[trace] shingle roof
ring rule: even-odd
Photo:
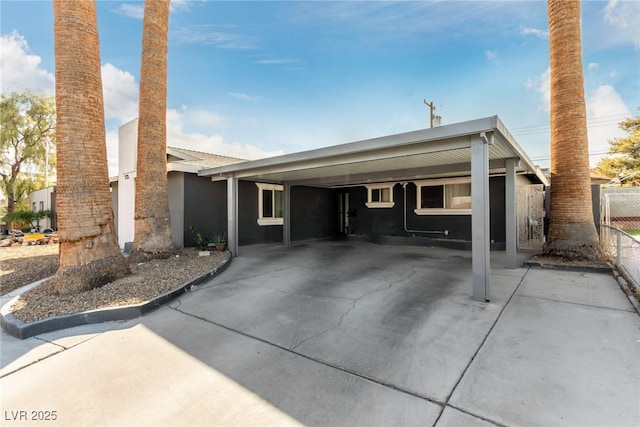
[[[168,163],[194,166],[198,169],[208,168],[238,163],[248,161],[244,159],[237,158],[215,154],[175,147],[168,147],[168,151],[176,157],[180,157],[184,156],[183,160],[171,161]]]

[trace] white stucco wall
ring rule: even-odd
[[[126,242],[133,242],[134,234],[135,190],[135,173],[137,158],[137,141],[138,119],[134,119],[120,127],[118,131],[118,164],[119,168],[118,172],[117,209],[117,232],[119,245],[123,250]]]
[[[29,198],[29,209],[33,211],[47,210],[51,211],[51,205],[53,198],[51,194],[54,190],[55,187],[51,186],[30,193]],[[51,219],[47,217],[40,220],[40,229],[51,228]],[[33,207],[35,202],[35,208]]]

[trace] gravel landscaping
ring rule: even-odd
[[[21,296],[12,308],[12,315],[25,322],[31,322],[50,317],[87,311],[102,308],[123,306],[141,303],[178,287],[186,282],[210,271],[223,264],[226,257],[224,252],[210,252],[210,256],[200,256],[195,248],[180,249],[173,257],[130,265],[131,275],[90,291],[72,295],[60,296],[55,294],[52,287],[46,282]],[[52,245],[0,248],[0,276],[2,284],[1,291],[4,295],[12,290],[54,274],[58,265],[58,244]]]
[[[55,274],[58,267],[58,258],[59,244],[50,244],[44,245],[9,247],[0,248],[0,294],[4,295],[16,289]]]

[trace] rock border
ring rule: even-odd
[[[0,308],[0,326],[10,335],[20,339],[24,339],[46,333],[78,326],[114,321],[134,319],[152,311],[170,301],[187,292],[192,286],[196,286],[215,277],[226,270],[232,259],[230,252],[226,251],[226,256],[223,264],[196,278],[186,282],[174,289],[166,292],[151,300],[133,305],[97,309],[84,312],[52,317],[28,323],[16,318],[9,309],[20,295],[15,297]]]

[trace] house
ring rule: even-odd
[[[167,166],[169,203],[172,239],[175,247],[193,246],[194,242],[190,227],[195,227],[205,236],[223,232],[226,228],[227,222],[226,195],[210,179],[198,176],[199,170],[242,162],[246,160],[236,158],[206,153],[175,147],[167,147]],[[119,127],[118,175],[110,178],[115,225],[119,244],[122,249],[134,240],[135,183],[137,158],[137,138],[138,118]]]
[[[48,228],[57,229],[55,204],[56,190],[56,186],[49,186],[35,191],[34,191],[29,194],[29,205],[32,212],[39,212],[47,210],[51,212],[51,217],[45,217],[39,220],[39,226],[41,230]]]
[[[294,241],[337,237],[400,245],[430,245],[471,250],[473,261],[473,299],[486,302],[490,297],[490,277],[489,254],[490,249],[505,250],[507,268],[517,267],[516,253],[519,248],[539,247],[543,243],[544,189],[550,183],[542,171],[534,164],[496,115],[475,120],[252,161],[169,147],[167,151],[168,190],[173,243],[177,247],[192,246],[194,242],[190,228],[195,227],[205,235],[226,232],[232,256],[237,256],[241,246],[260,243],[282,243],[287,245]],[[137,125],[136,119],[119,128],[119,174],[111,180],[119,245],[123,247],[133,240]]]
[[[286,245],[293,241],[341,236],[345,238],[397,244],[438,245],[471,250],[473,259],[473,298],[480,301],[489,300],[489,248],[506,250],[507,267],[516,267],[516,253],[519,242],[528,243],[533,232],[542,242],[544,186],[549,182],[540,169],[534,165],[497,115],[470,121],[252,161],[234,163],[201,169],[198,175],[211,181],[209,187],[199,186],[201,200],[213,200],[210,221],[220,228],[222,218],[226,218],[229,248],[234,256],[238,256],[240,245],[281,242]],[[220,211],[226,205],[226,215]]]

